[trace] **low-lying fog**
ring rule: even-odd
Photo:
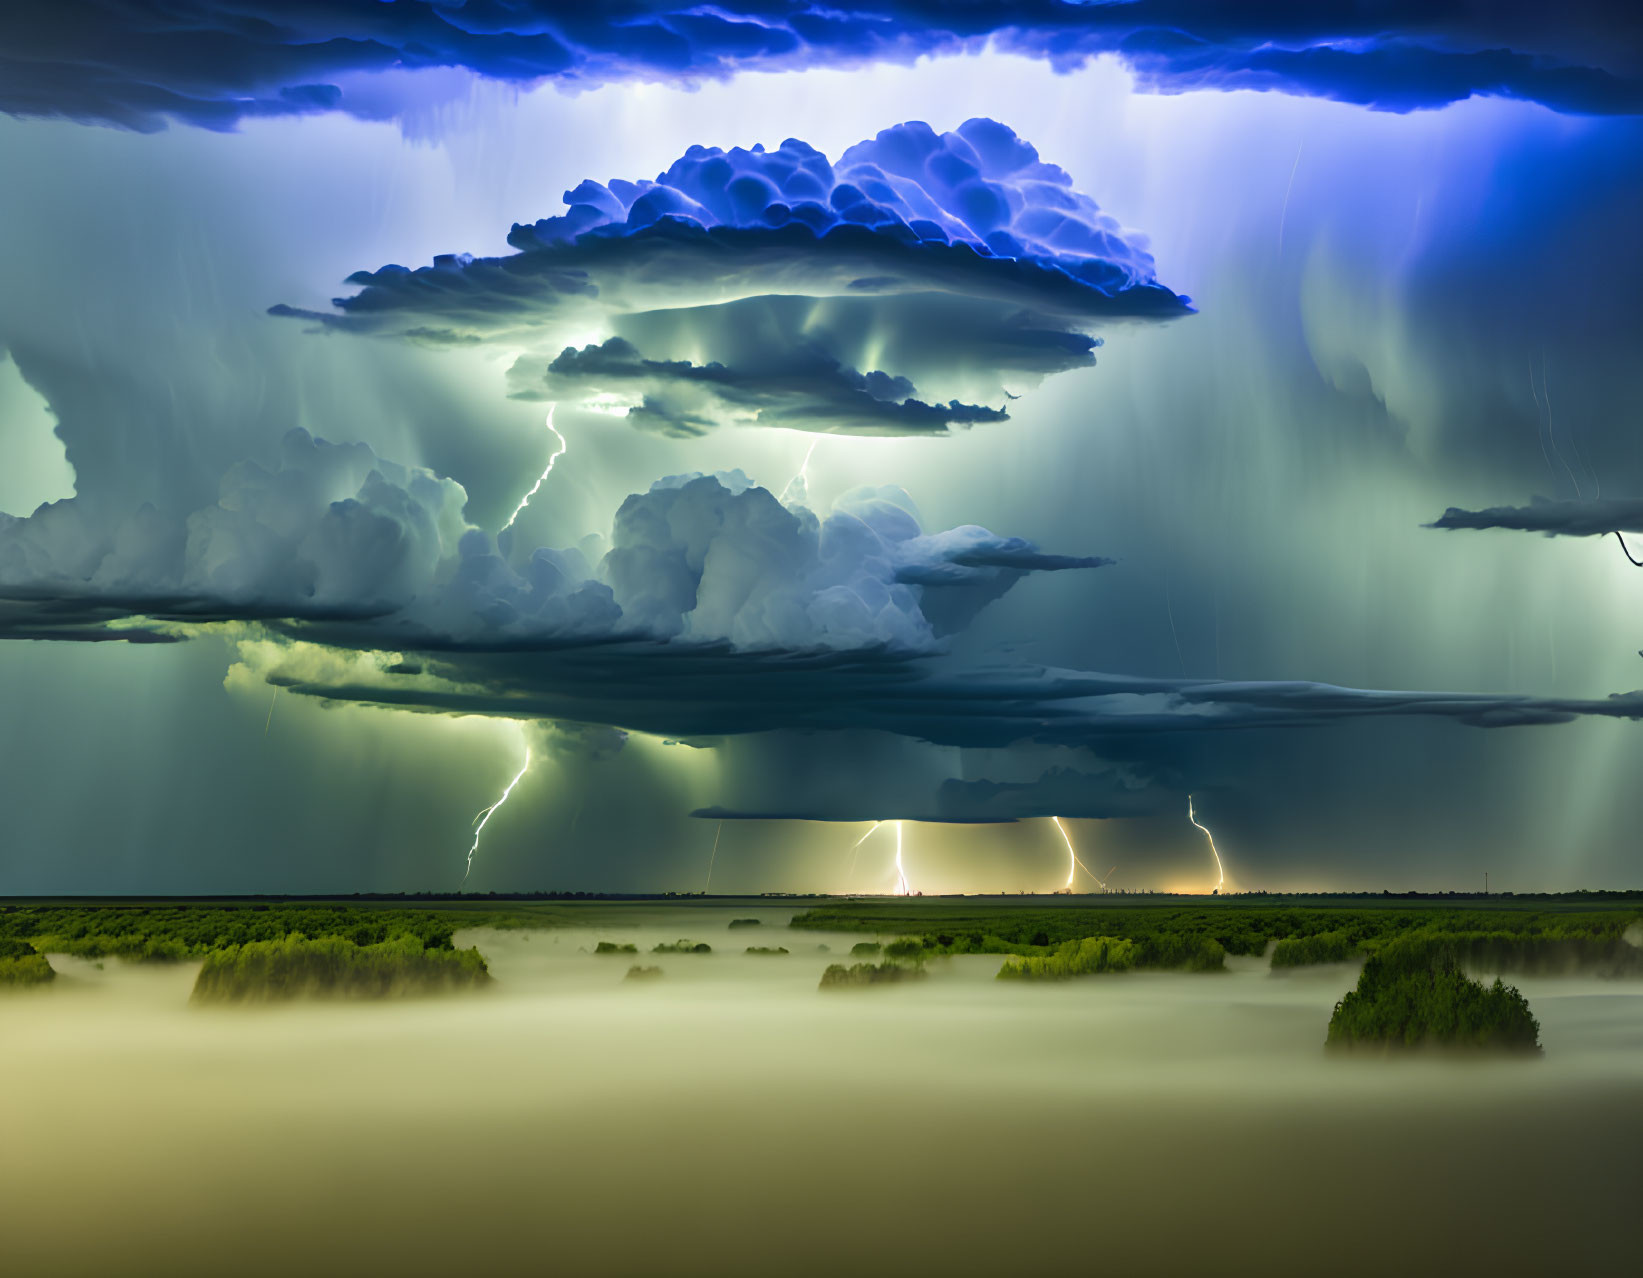
[[[1634,1254],[1636,1196],[1643,1165],[1643,984],[1520,979],[1542,1028],[1543,1060],[1328,1059],[1321,1048],[1332,1006],[1356,978],[1346,966],[1277,976],[1247,959],[1226,975],[1131,974],[1040,986],[995,982],[996,956],[937,962],[928,982],[818,993],[820,972],[863,937],[788,931],[788,910],[634,909],[599,927],[458,934],[484,952],[499,983],[490,994],[416,1002],[229,1009],[188,1006],[195,967],[135,967],[54,957],[55,987],[0,999],[0,1193],[4,1266],[10,1272],[739,1274],[1172,1273],[1600,1273]],[[712,955],[648,954],[651,945],[684,937],[713,945]],[[640,955],[593,956],[598,940],[637,943]],[[657,982],[623,981],[635,961],[665,969]],[[788,956],[746,956],[746,945],[787,946]],[[752,912],[764,926],[729,930],[729,919]]]

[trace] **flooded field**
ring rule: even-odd
[[[865,991],[817,992],[818,977],[863,937],[788,930],[789,908],[588,908],[584,927],[458,933],[485,953],[498,984],[485,994],[391,1003],[221,1009],[188,1005],[196,964],[137,966],[56,956],[53,987],[0,998],[4,1253],[17,1272],[278,1273],[920,1274],[1070,1272],[1612,1273],[1635,1253],[1635,1191],[1643,1172],[1643,982],[1517,979],[1541,1023],[1545,1057],[1536,1060],[1334,1059],[1321,1048],[1332,1007],[1356,979],[1353,965],[1273,975],[1259,959],[1231,959],[1223,974],[1133,973],[1041,986],[996,981],[997,955],[936,960],[927,980]],[[680,938],[712,945],[712,954],[649,953]],[[624,980],[633,963],[662,967],[657,981]],[[635,945],[637,954],[594,955],[599,941]],[[788,955],[747,955],[746,946],[787,947]]]

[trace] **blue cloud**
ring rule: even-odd
[[[653,181],[585,181],[565,195],[567,213],[514,227],[507,238],[517,253],[493,259],[450,253],[415,271],[396,264],[348,277],[361,291],[333,301],[341,315],[276,305],[272,314],[318,319],[336,327],[450,345],[495,337],[526,340],[555,323],[593,313],[721,304],[772,294],[875,299],[932,293],[952,294],[1050,318],[1063,328],[1100,319],[1169,318],[1191,310],[1188,301],[1156,282],[1153,260],[1142,244],[1007,127],[992,120],[972,119],[942,135],[921,121],[897,125],[847,150],[836,165],[800,139],[789,139],[774,151],[694,147]],[[1082,338],[1071,359],[1086,357],[1090,342]]]
[[[341,109],[369,115],[380,109],[367,91],[350,96],[350,80],[376,71],[457,68],[502,81],[595,83],[632,78],[694,81],[744,70],[856,64],[974,50],[986,42],[1066,68],[1112,53],[1135,69],[1144,87],[1165,91],[1250,88],[1325,97],[1395,111],[1435,107],[1480,93],[1522,98],[1580,114],[1643,111],[1643,65],[1631,0],[1574,0],[1551,9],[1442,0],[1376,0],[1348,5],[1305,0],[1128,0],[888,0],[820,5],[808,0],[723,0],[711,8],[656,0],[478,0],[460,5],[443,0],[311,0],[299,6],[275,0],[56,0],[50,4],[11,7],[0,19],[0,110],[156,130],[170,120],[224,130],[245,118]]]
[[[587,235],[627,237],[668,218],[705,228],[773,229],[798,224],[820,238],[836,228],[860,226],[913,245],[969,245],[979,256],[1038,262],[1108,297],[1154,281],[1153,259],[1086,195],[1076,192],[1066,171],[1042,161],[1036,150],[1001,122],[974,117],[945,135],[917,120],[892,127],[846,150],[835,165],[803,140],[787,139],[774,151],[693,147],[653,182],[584,182],[565,195],[568,213],[514,229],[508,241],[523,252],[568,245]],[[895,279],[854,281],[862,292],[895,288]]]

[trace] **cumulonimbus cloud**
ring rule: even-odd
[[[1633,113],[1643,110],[1643,63],[1634,6],[1624,0],[1574,0],[1553,8],[1443,0],[1381,0],[1347,5],[1301,0],[1130,0],[1122,4],[1078,0],[874,0],[820,4],[807,0],[722,0],[711,7],[654,0],[532,0],[456,5],[437,0],[307,0],[56,0],[0,10],[0,111],[157,129],[170,119],[221,130],[248,118],[339,110],[376,117],[386,111],[366,80],[373,72],[456,68],[505,82],[591,84],[627,79],[693,82],[755,68],[768,70],[895,61],[993,46],[1071,69],[1102,53],[1121,58],[1148,90],[1253,89],[1326,97],[1396,112],[1433,107],[1482,93],[1521,98],[1573,113]]]
[[[224,477],[218,502],[177,519],[146,507],[118,519],[71,498],[0,526],[0,638],[169,640],[222,623],[255,623],[256,674],[271,684],[333,703],[572,724],[696,741],[766,732],[876,733],[962,749],[1002,749],[1026,742],[1085,751],[1106,761],[1145,763],[1161,743],[1252,729],[1303,729],[1352,720],[1434,716],[1482,727],[1561,723],[1582,715],[1643,719],[1643,692],[1602,699],[1348,689],[1315,683],[1146,678],[961,660],[941,644],[1028,572],[1097,568],[1108,560],[1053,554],[972,525],[926,533],[906,492],[891,486],[850,491],[823,514],[783,501],[738,473],[672,476],[628,497],[614,516],[607,550],[512,547],[465,523],[461,487],[423,470],[393,465],[362,445],[333,445],[293,431],[277,465],[239,464]],[[1067,801],[1061,790],[1006,789],[950,793],[925,814],[946,819],[1003,819]],[[1173,792],[1151,781],[1059,814],[1126,806],[1136,815]]]
[[[927,535],[908,494],[896,487],[854,489],[821,513],[783,502],[739,473],[671,476],[626,499],[614,516],[608,551],[594,564],[577,548],[541,547],[504,556],[491,536],[465,522],[465,492],[453,481],[382,459],[364,444],[334,445],[296,429],[286,437],[277,466],[241,463],[224,475],[218,501],[178,519],[146,507],[118,519],[75,498],[48,504],[26,519],[0,515],[0,594],[12,602],[0,614],[0,634],[38,638],[49,632],[88,636],[123,618],[169,618],[184,622],[279,619],[354,626],[350,642],[364,646],[414,646],[420,642],[591,644],[635,640],[728,643],[735,649],[929,649],[1029,572],[1101,567],[1111,560],[1047,554],[1027,542],[967,526]]]
[[[768,295],[880,297],[932,292],[984,299],[1067,320],[1154,319],[1186,314],[1187,302],[1157,282],[1150,253],[1055,167],[1001,123],[977,117],[942,135],[920,121],[894,126],[844,152],[836,166],[807,143],[790,138],[775,150],[694,147],[653,181],[585,181],[565,195],[568,212],[511,230],[513,255],[494,259],[450,253],[415,271],[395,264],[349,276],[359,292],[334,300],[337,314],[275,306],[272,313],[317,319],[338,328],[454,343],[530,334],[565,316],[715,304]]]
[[[1004,125],[977,117],[942,135],[920,121],[897,125],[847,150],[836,163],[796,138],[773,150],[693,147],[653,181],[585,181],[565,195],[566,213],[511,230],[515,254],[492,259],[450,254],[419,270],[393,265],[349,277],[359,288],[328,313],[278,304],[271,313],[438,346],[490,343],[521,351],[508,376],[513,396],[600,407],[673,436],[700,434],[723,422],[862,434],[929,434],[1007,417],[1004,400],[1051,373],[1091,364],[1098,325],[1167,320],[1190,312],[1190,303],[1159,283],[1147,247]],[[606,334],[601,341],[564,345],[565,335],[593,326]]]

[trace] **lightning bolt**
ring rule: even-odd
[[[897,875],[898,883],[896,895],[908,895],[908,885],[903,866],[903,850],[904,846],[902,824],[900,820],[893,822],[896,832],[896,852],[894,865]],[[859,849],[886,821],[881,820],[873,822],[869,830],[858,839],[852,847],[858,851],[853,854],[850,867],[847,873],[847,880],[852,877]]]
[[[711,883],[711,876],[723,827],[722,819],[718,824],[710,858],[710,863],[704,888],[704,895],[706,895]]]
[[[781,497],[783,504],[801,503],[807,500],[807,489],[808,467],[820,440],[820,436],[816,436],[811,442],[798,471],[786,487]]]
[[[546,421],[546,429],[555,437],[559,447],[549,458],[545,469],[527,493],[523,496],[503,527],[502,532],[511,527],[551,473],[557,461],[567,451],[568,445],[566,441],[554,425],[554,406],[549,409]]]
[[[476,825],[473,842],[467,854],[466,868],[462,881],[464,885],[472,869],[474,858],[479,846],[484,829],[495,812],[505,804],[516,786],[525,775],[531,765],[531,753],[528,744],[525,749],[522,766],[503,791],[497,800],[478,814],[475,819]]]
[[[1287,212],[1293,185],[1304,145],[1304,135],[1298,143],[1296,155],[1288,181],[1280,218],[1277,241],[1278,254],[1282,254],[1285,224],[1287,217]]]
[[[1215,890],[1217,893],[1224,884],[1224,868],[1213,838],[1212,834],[1208,828],[1196,820],[1192,797],[1189,793],[1189,821],[1206,835],[1210,849],[1215,858],[1218,874],[1218,879]]]
[[[866,833],[853,844],[853,855],[847,872],[846,887],[853,877],[855,867],[859,854],[859,848],[879,827],[883,823],[880,821],[874,821]]]
[[[1102,890],[1106,891],[1106,882],[1097,876],[1077,857],[1071,838],[1058,816],[1051,816],[1051,820],[1060,834],[1067,848],[1069,855],[1069,868],[1064,890],[1070,891],[1073,885],[1076,869],[1083,868]]]

